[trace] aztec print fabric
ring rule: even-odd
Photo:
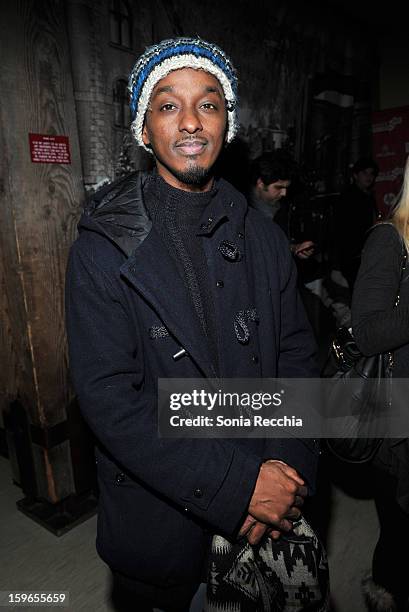
[[[306,520],[302,518],[295,523],[292,531],[281,536],[279,540],[265,538],[256,546],[250,545],[244,537],[234,544],[218,535],[213,537],[208,579],[206,612],[327,612],[329,608],[329,579],[327,559],[325,551],[317,536]]]

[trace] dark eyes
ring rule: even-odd
[[[177,110],[177,106],[175,104],[171,103],[167,103],[160,106],[160,111],[164,111],[167,112],[175,110]],[[218,108],[215,104],[208,102],[206,102],[202,104],[201,103],[200,108],[207,111],[208,110],[217,110]]]
[[[167,111],[174,110],[176,108],[173,104],[167,103],[163,105],[160,108],[161,111]]]

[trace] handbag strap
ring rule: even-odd
[[[400,292],[405,270],[407,265],[407,259],[408,255],[406,247],[403,239],[401,236],[402,254],[401,267],[399,283],[397,294],[395,299],[394,308],[398,307],[400,300]],[[394,352],[390,350],[388,354],[389,359],[389,363],[391,374],[394,366]]]
[[[395,301],[394,306],[395,307],[397,307],[399,303],[400,299],[400,292],[405,270],[406,270],[407,264],[408,253],[403,239],[401,239],[402,241],[402,256],[401,267],[399,283],[398,290]]]

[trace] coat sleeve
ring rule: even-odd
[[[366,355],[371,355],[396,349],[409,342],[409,309],[407,305],[400,304],[396,309],[394,305],[399,290],[402,262],[402,245],[396,230],[390,225],[384,224],[372,230],[364,246],[359,272],[354,288],[352,304],[352,322],[354,335],[359,349]]]
[[[320,376],[316,358],[316,345],[311,327],[308,321],[297,286],[297,275],[295,263],[291,254],[287,238],[279,228],[277,228],[277,258],[280,280],[280,326],[278,364],[278,378],[307,378]],[[266,456],[273,458],[279,458],[296,469],[305,480],[308,485],[310,494],[314,493],[320,444],[317,440],[308,439],[289,438],[285,439],[267,440],[265,447]]]
[[[144,363],[140,340],[119,288],[97,263],[98,257],[91,251],[84,253],[77,241],[71,250],[67,272],[66,295],[66,317],[69,347],[70,372],[83,414],[98,440],[120,465],[130,473],[134,479],[188,511],[222,533],[233,534],[241,524],[254,488],[261,461],[258,457],[249,454],[225,440],[209,439],[171,439],[157,438],[157,396],[144,391]]]
[[[277,259],[279,267],[280,283],[280,323],[278,373],[278,378],[304,378],[320,376],[316,359],[317,355],[317,348],[311,327],[306,315],[297,286],[297,273],[295,264],[289,248],[288,241],[284,234],[280,231],[278,237]]]

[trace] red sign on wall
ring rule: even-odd
[[[374,156],[379,168],[379,172],[376,182],[375,189],[378,207],[382,215],[387,215],[401,188],[405,162],[409,152],[409,107],[404,107],[380,111],[373,113],[372,127]]]
[[[71,164],[71,161],[69,145],[69,140],[67,136],[60,136],[36,134],[30,133],[29,137],[31,160],[34,163],[44,163],[67,164]]]

